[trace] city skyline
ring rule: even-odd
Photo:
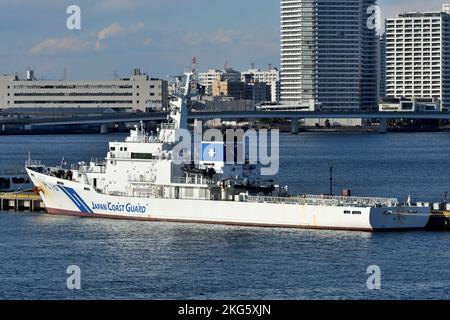
[[[125,77],[133,67],[139,67],[150,75],[165,78],[171,74],[176,74],[189,65],[191,57],[196,56],[199,62],[198,69],[202,71],[227,64],[241,70],[248,69],[252,62],[264,69],[270,63],[278,67],[280,63],[279,49],[280,19],[279,0],[265,1],[266,6],[258,6],[257,0],[218,2],[199,0],[188,2],[177,0],[166,1],[154,0],[148,2],[124,0],[97,1],[93,4],[83,0],[76,2],[47,0],[35,1],[22,0],[11,3],[2,0],[0,36],[4,44],[0,52],[0,75],[17,73],[24,78],[27,65],[34,69],[38,78],[55,79],[65,76],[69,79],[112,79],[114,72]],[[391,1],[383,0],[378,2],[382,10],[383,17],[391,17],[404,11],[423,10],[439,10],[444,1]],[[81,30],[67,30],[66,25],[66,8],[73,3],[81,7]],[[236,14],[238,7],[240,15]]]

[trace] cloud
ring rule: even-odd
[[[39,43],[30,49],[29,52],[34,55],[41,54],[51,54],[71,52],[79,52],[89,47],[92,42],[85,40],[80,39],[82,38],[77,37],[69,36],[71,37],[55,38],[50,38],[43,41]]]
[[[127,28],[122,27],[120,23],[115,22],[103,29],[97,33],[97,39],[95,47],[96,51],[102,49],[102,42],[109,39],[115,38],[122,37],[126,35],[138,32],[146,26],[143,22],[139,22],[131,25]]]
[[[235,37],[235,32],[231,30],[226,30],[222,28],[221,28],[209,35],[208,39],[211,44],[229,44],[233,42],[233,38]]]
[[[207,45],[229,45],[238,40],[242,36],[240,33],[233,30],[220,28],[212,32],[204,34],[203,33],[193,32],[186,33],[181,39],[184,44],[192,46]]]
[[[99,3],[98,8],[99,11],[120,11],[134,9],[139,5],[139,1],[135,0],[104,0]]]
[[[95,44],[96,49],[101,49],[101,42],[108,39],[125,35],[125,29],[118,23],[114,23],[98,32],[96,46]]]
[[[142,22],[138,22],[138,23],[130,25],[128,29],[128,30],[130,33],[134,33],[139,31],[143,29],[145,26],[146,25]]]
[[[121,37],[135,33],[136,33],[143,29],[145,26],[143,22],[139,22],[131,25],[125,28],[119,23],[115,22],[96,33],[92,33],[85,36],[69,36],[57,38],[48,38],[38,43],[29,50],[29,53],[33,55],[38,55],[42,54],[53,55],[63,53],[78,52],[85,51],[100,50],[105,48],[103,43],[108,40]],[[152,42],[152,38],[146,38],[143,43],[144,45],[148,45]]]
[[[153,39],[149,37],[149,38],[144,39],[143,43],[145,46],[149,46],[153,43]]]
[[[200,45],[204,40],[204,39],[200,33],[194,32],[189,32],[184,35],[183,35],[181,40],[183,44],[187,45],[196,46]]]

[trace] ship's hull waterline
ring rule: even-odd
[[[427,224],[430,216],[428,208],[413,207],[353,207],[252,202],[149,198],[122,196],[112,196],[96,192],[91,186],[38,173],[28,169],[29,174],[35,185],[40,190],[40,194],[49,214],[77,216],[81,217],[156,221],[229,225],[242,226],[286,228],[318,229],[360,231],[383,231],[424,229]]]

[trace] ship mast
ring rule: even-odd
[[[171,107],[171,112],[169,116],[173,120],[176,129],[187,129],[188,127],[187,123],[188,117],[188,100],[191,98],[190,91],[192,77],[195,73],[189,72],[185,73],[186,79],[185,85],[182,93],[178,92],[174,92],[172,95],[176,97],[176,101],[171,102],[172,106]]]

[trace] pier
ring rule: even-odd
[[[5,211],[28,212],[41,212],[45,211],[45,207],[43,202],[40,197],[41,196],[31,193],[0,193],[0,211]]]
[[[427,226],[427,230],[444,231],[450,231],[450,210],[444,210],[446,211],[440,210],[433,210],[431,214],[430,220]]]

